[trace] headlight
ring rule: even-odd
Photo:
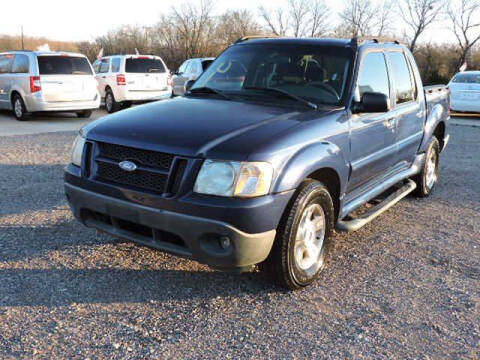
[[[81,134],[76,137],[72,149],[72,156],[71,160],[74,165],[81,167],[82,160],[82,156],[85,143],[85,136],[84,138]]]
[[[261,162],[236,162],[222,161],[206,160],[203,165],[199,173],[193,190],[197,193],[221,196],[230,197],[254,197],[268,194],[273,176],[273,168],[269,163]]]

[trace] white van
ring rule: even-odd
[[[105,102],[105,109],[110,113],[129,107],[132,103],[141,102],[152,101],[170,98],[172,93],[171,80],[169,70],[161,58],[157,56],[145,55],[115,55],[102,58],[94,62],[93,66],[95,71],[98,84],[98,90]]]
[[[100,97],[97,90],[92,66],[86,57],[82,54],[61,52],[17,51],[0,53],[0,109],[13,110],[15,117],[19,120],[25,120],[29,113],[48,111],[74,112],[80,117],[88,118],[94,109],[100,108]]]

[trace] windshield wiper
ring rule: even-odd
[[[284,96],[302,103],[307,106],[312,108],[316,110],[318,107],[317,105],[306,100],[298,96],[281,89],[277,88],[269,87],[245,87],[246,90],[257,90],[266,91],[278,94],[278,95],[282,95]]]
[[[190,89],[187,94],[214,94],[219,95],[224,98],[228,100],[231,100],[231,98],[223,93],[223,92],[214,88],[208,87],[200,87],[198,88]]]

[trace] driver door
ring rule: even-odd
[[[383,113],[353,114],[350,120],[350,128],[351,156],[350,160],[351,170],[351,176],[348,187],[349,192],[370,183],[380,181],[396,163],[397,149],[395,140],[396,124],[396,119],[390,110],[389,112]],[[385,56],[381,50],[365,53],[360,65],[356,91],[357,102],[365,92],[377,92],[386,94],[390,100],[391,89]]]

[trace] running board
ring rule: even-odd
[[[343,219],[338,221],[336,226],[337,230],[348,232],[355,231],[359,229],[393,206],[410,193],[415,190],[417,186],[415,182],[409,179],[403,186],[391,194],[387,197],[381,202],[362,214],[358,217],[348,220]]]

